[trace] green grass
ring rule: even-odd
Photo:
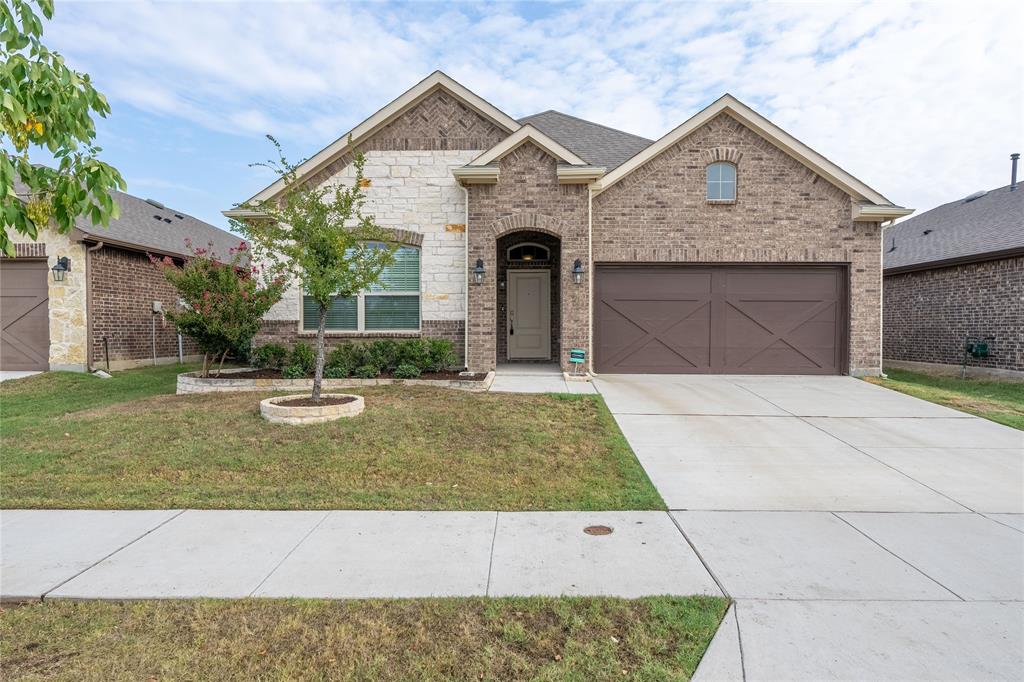
[[[643,471],[600,397],[572,395],[480,394],[430,387],[376,387],[357,390],[366,400],[366,411],[356,418],[302,427],[269,424],[258,415],[258,392],[173,396],[175,368],[160,367],[120,373],[110,380],[58,372],[0,384],[0,506],[23,508],[169,508],[538,510],[663,509],[665,505]]]
[[[939,376],[897,369],[886,369],[887,379],[867,378],[872,383],[1013,427],[1024,431],[1024,382],[1020,382]]]
[[[633,600],[602,598],[430,599],[337,601],[280,600],[93,602],[49,601],[8,609],[0,616],[0,656],[5,680],[115,681],[120,680],[297,680],[568,680],[584,682],[607,680],[686,680],[690,678],[729,605],[726,599],[709,597],[658,597]]]

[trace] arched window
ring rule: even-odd
[[[531,242],[525,242],[511,247],[507,250],[507,259],[510,261],[545,261],[550,259],[550,250],[543,245]]]
[[[718,162],[710,164],[707,168],[707,201],[734,201],[736,197],[737,174],[735,165],[727,162]]]

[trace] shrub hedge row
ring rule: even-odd
[[[340,345],[331,350],[325,359],[324,378],[374,378],[385,372],[400,378],[414,378],[425,372],[439,372],[454,367],[458,361],[451,341],[440,339],[418,339],[400,340],[385,339],[368,342],[351,342]],[[250,355],[251,364],[256,368],[280,370],[284,378],[302,378],[312,376],[315,369],[315,351],[308,343],[298,342],[289,350],[283,345],[272,343],[254,348]]]

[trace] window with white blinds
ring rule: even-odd
[[[420,327],[420,250],[414,247],[402,246],[395,253],[394,261],[384,270],[376,283],[356,297],[335,297],[327,314],[326,329],[330,331],[418,331]],[[316,331],[318,323],[318,306],[309,296],[303,296],[303,330]]]

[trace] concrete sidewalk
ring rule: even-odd
[[[630,597],[663,594],[722,594],[667,512],[519,512],[229,511],[105,511],[7,510],[0,513],[0,598],[7,601],[63,598],[76,599],[129,599],[213,597],[319,597],[326,598],[543,595],[614,595]],[[598,537],[584,532],[591,525],[608,525],[614,533]]]

